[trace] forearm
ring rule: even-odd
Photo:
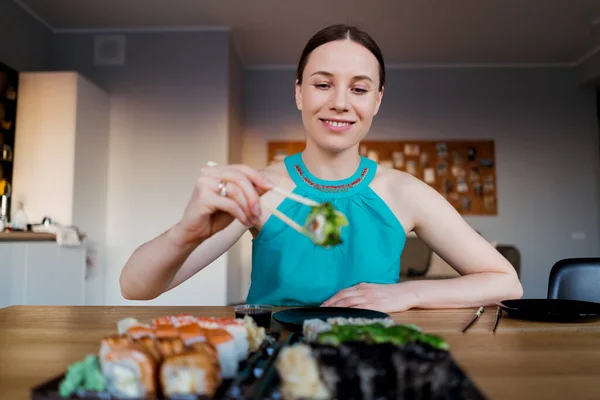
[[[398,284],[400,293],[409,293],[411,297],[410,302],[412,308],[422,308],[426,309],[437,308],[452,308],[475,307],[491,305],[503,300],[518,298],[522,297],[522,287],[516,275],[496,272],[481,272],[450,279],[409,281]]]
[[[120,279],[121,293],[126,299],[135,300],[149,300],[157,297],[168,289],[175,276],[185,261],[200,243],[184,242],[179,239],[175,231],[178,226],[174,226],[167,231],[136,249],[127,262],[121,273]]]

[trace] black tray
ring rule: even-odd
[[[586,322],[591,320],[600,318],[600,303],[574,300],[560,299],[552,299],[541,298],[537,299],[526,299],[508,300],[498,303],[499,307],[511,317],[518,319],[530,320],[546,322]]]
[[[248,394],[252,398],[270,400],[279,400],[283,399],[280,390],[280,380],[275,367],[275,362],[281,349],[287,346],[303,341],[303,335],[300,333],[292,333],[284,343],[276,349],[273,355],[265,367],[262,379],[256,381],[249,390]],[[450,354],[450,359],[453,367],[459,372],[459,379],[461,379],[461,392],[459,396],[452,397],[452,400],[487,400],[484,395],[469,378],[456,362]],[[416,396],[415,399],[427,398],[422,397]]]
[[[267,337],[260,350],[249,355],[248,359],[240,362],[238,373],[233,379],[224,379],[215,396],[211,400],[251,400],[258,399],[248,395],[249,390],[262,376],[266,366],[272,355],[276,354],[281,345],[279,332],[269,331]],[[59,386],[65,375],[61,374],[31,389],[31,400],[66,400],[59,395]],[[74,394],[67,399],[80,400],[118,400],[119,398],[110,395],[106,392],[95,393],[89,392],[82,396]],[[208,400],[208,396],[181,396],[170,399],[192,400]],[[155,400],[167,400],[159,394]],[[127,399],[130,400],[148,400],[146,399]]]

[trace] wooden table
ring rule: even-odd
[[[489,308],[465,335],[459,331],[474,313],[476,309],[450,310],[413,310],[393,315],[394,321],[417,324],[425,331],[441,335],[450,343],[453,356],[479,388],[491,399],[600,399],[600,321],[575,324],[555,324],[521,321],[503,317],[494,335],[491,331],[495,313],[495,308]],[[144,322],[159,316],[181,313],[203,316],[234,316],[231,307],[54,307],[16,306],[0,310],[0,399],[28,399],[32,387],[62,373],[68,365],[97,350],[102,337],[116,332],[116,322],[122,318],[132,316]],[[279,329],[278,323],[273,323],[272,328]]]

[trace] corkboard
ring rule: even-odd
[[[400,170],[412,174],[438,191],[463,215],[497,215],[497,193],[494,142],[469,140],[427,141],[363,141],[360,150],[362,155],[374,160],[383,166]],[[302,141],[273,141],[268,143],[268,164],[280,161],[286,156],[303,151],[306,143]]]

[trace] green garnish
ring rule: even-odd
[[[440,350],[448,350],[450,345],[440,337],[422,333],[420,329],[413,325],[396,325],[387,327],[382,324],[376,323],[365,325],[333,325],[330,330],[320,333],[317,337],[317,343],[336,346],[341,343],[353,341],[363,341],[367,343],[392,343],[397,345],[401,345],[413,342],[419,342],[426,343]]]
[[[106,381],[101,371],[97,355],[89,354],[84,360],[74,363],[68,367],[65,377],[61,382],[59,386],[59,395],[64,398],[70,397],[74,393],[80,389],[88,391],[103,391],[106,387]]]
[[[345,215],[340,212],[335,210],[334,206],[330,202],[325,202],[313,207],[306,220],[304,227],[310,234],[314,243],[327,248],[331,246],[335,246],[342,243],[341,234],[342,227],[349,225]]]

